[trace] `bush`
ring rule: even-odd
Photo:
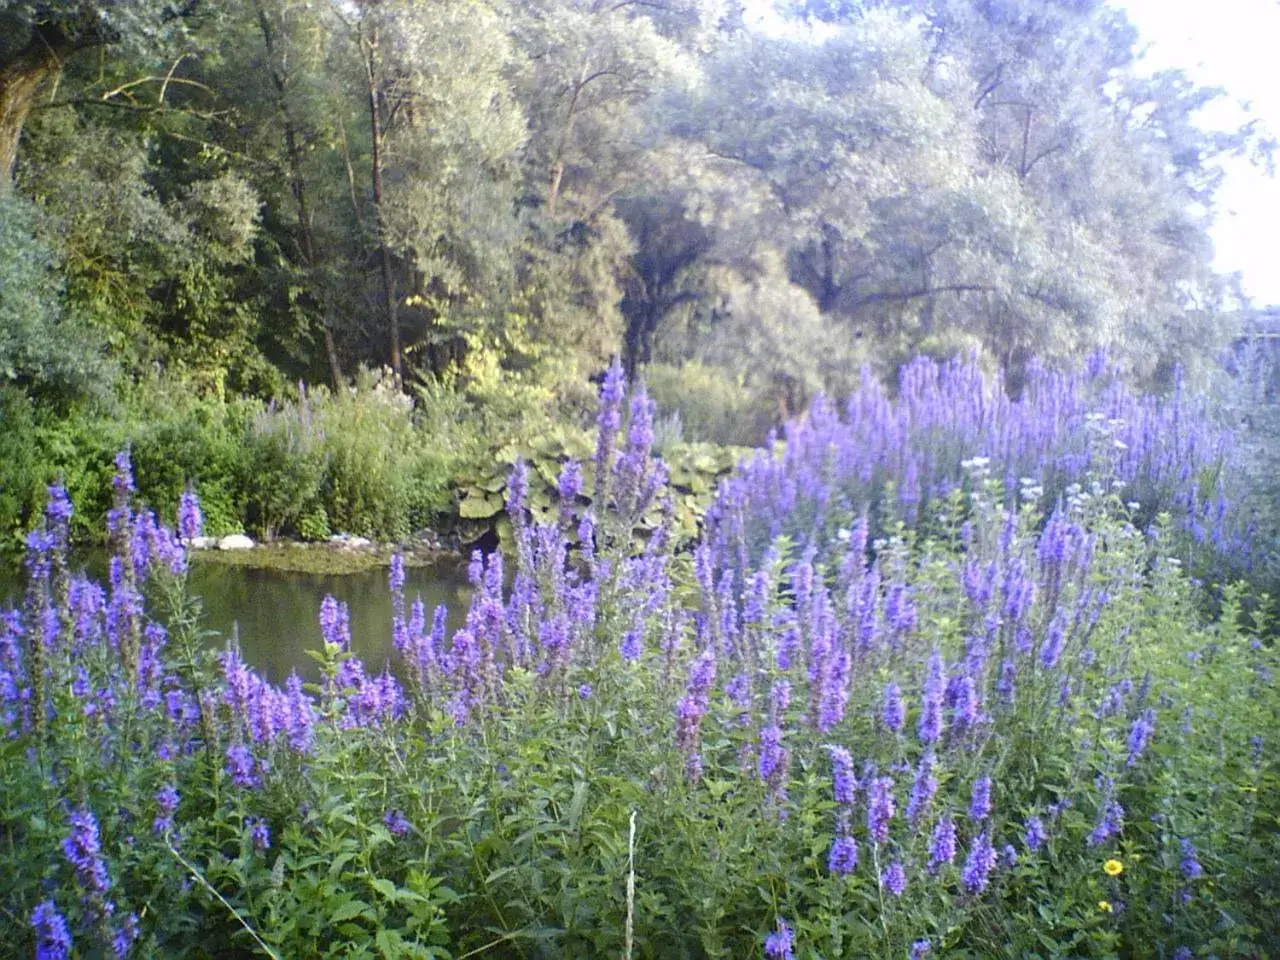
[[[724,445],[753,446],[760,444],[775,423],[776,411],[769,408],[767,398],[754,393],[723,369],[691,361],[678,366],[657,363],[644,366],[642,374],[650,393],[662,414],[679,418],[683,440]]]

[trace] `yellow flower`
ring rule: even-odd
[[[1099,908],[1102,912],[1109,913],[1113,912],[1113,906],[1109,901],[1103,900],[1098,903]]]
[[[1103,866],[1104,871],[1110,876],[1114,877],[1119,875],[1124,871],[1124,866],[1122,862],[1116,859],[1108,859]]]

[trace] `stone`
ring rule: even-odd
[[[234,534],[221,538],[218,542],[218,549],[223,550],[240,550],[253,548],[255,544],[251,538],[242,534]]]

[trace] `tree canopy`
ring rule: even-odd
[[[1209,233],[1224,155],[1269,156],[1271,141],[1252,124],[1230,134],[1205,132],[1196,113],[1219,95],[1179,73],[1136,70],[1137,35],[1120,10],[1094,0],[790,0],[775,31],[752,28],[733,0],[226,0],[128,0],[64,3],[0,0],[0,177],[26,213],[5,223],[5,274],[39,288],[31,309],[6,331],[7,369],[70,387],[66,371],[109,360],[125,376],[156,367],[180,371],[201,389],[270,393],[294,378],[342,382],[359,365],[390,365],[400,380],[446,381],[481,394],[524,383],[572,404],[615,351],[636,365],[695,363],[792,411],[816,391],[846,388],[865,362],[888,368],[911,354],[973,350],[1016,373],[1035,356],[1051,365],[1103,346],[1139,376],[1156,380],[1214,357],[1238,295],[1233,278],[1214,273]],[[54,362],[58,324],[78,330],[73,352]]]

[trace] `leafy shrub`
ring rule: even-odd
[[[643,367],[643,378],[661,414],[678,415],[683,439],[733,446],[752,446],[760,444],[769,430],[775,425],[776,411],[768,408],[767,399],[754,393],[723,369],[691,361],[678,365],[654,363]]]

